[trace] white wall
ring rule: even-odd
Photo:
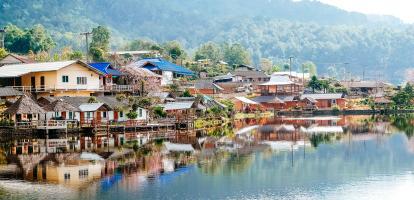
[[[89,69],[79,64],[73,64],[69,66],[68,66],[57,71],[57,74],[56,79],[57,77],[56,87],[59,89],[80,89],[95,90],[99,89],[101,85],[99,76],[96,72]],[[87,84],[85,85],[78,85],[77,82],[77,77],[86,77],[87,79]],[[67,83],[66,82],[62,82],[62,76],[68,76],[69,79]]]

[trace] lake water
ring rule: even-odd
[[[284,118],[237,121],[234,125],[234,134],[220,139],[208,138],[200,145],[204,148],[196,148],[196,153],[174,153],[170,154],[150,153],[136,155],[128,154],[103,160],[94,159],[93,154],[83,154],[82,160],[77,153],[59,153],[42,156],[35,154],[26,155],[25,160],[32,164],[23,168],[9,163],[0,167],[0,199],[184,199],[347,199],[411,199],[414,195],[414,118],[410,116],[388,116],[384,117],[358,116],[345,116],[347,117]],[[3,151],[7,153],[11,145],[3,142]]]

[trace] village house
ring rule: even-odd
[[[232,101],[234,104],[234,110],[240,112],[247,112],[259,110],[263,107],[260,104],[260,103],[253,101],[252,100],[245,97],[234,97],[232,100]]]
[[[327,109],[332,109],[333,107],[337,107],[338,109],[342,109],[346,108],[346,102],[345,95],[341,93],[324,93],[322,94],[302,94],[300,97],[301,102],[302,102],[301,106],[304,108],[314,107],[312,108],[320,110]]]
[[[132,87],[129,85],[118,85],[117,83],[119,79],[123,76],[125,75],[121,73],[121,72],[112,66],[111,63],[107,62],[100,62],[96,63],[89,63],[89,65],[98,71],[102,73],[101,77],[100,78],[100,86],[104,88],[102,89],[106,92],[132,92]]]
[[[299,104],[298,100],[296,96],[288,95],[282,96],[284,95],[279,95],[277,96],[274,95],[270,96],[258,96],[254,98],[251,100],[260,104],[265,108],[268,110],[286,110],[292,108],[298,108]]]
[[[260,95],[265,96],[288,95],[297,95],[301,92],[303,91],[303,85],[295,82],[291,80],[288,76],[276,75],[272,75],[269,81],[265,83],[260,84],[259,87],[259,91]]]
[[[190,94],[195,95],[200,94],[209,95],[213,95],[221,93],[224,89],[218,85],[214,83],[210,80],[199,80],[194,83],[194,86],[188,88]]]
[[[161,83],[162,86],[169,85],[173,83],[173,80],[178,78],[185,77],[194,77],[195,73],[192,71],[188,69],[170,62],[161,58],[146,58],[148,59],[143,59],[133,63],[127,66],[132,67],[145,68],[157,74],[162,76]]]
[[[348,91],[348,96],[365,97],[371,96],[372,95],[381,93],[384,94],[388,91],[392,91],[392,85],[382,81],[372,81],[368,80],[370,81],[346,81],[340,82],[341,85],[345,87]]]
[[[42,108],[32,99],[26,95],[24,95],[20,97],[20,98],[4,111],[4,113],[8,119],[9,119],[15,122],[15,126],[19,123],[30,123],[34,121],[38,121],[40,116],[41,115],[47,112]]]
[[[25,56],[14,54],[8,54],[7,56],[0,60],[0,67],[5,65],[16,64],[22,64],[33,63],[35,62],[31,59]]]
[[[6,65],[0,68],[0,80],[3,86],[9,86],[16,89],[27,92],[31,92],[38,97],[45,96],[85,96],[98,95],[102,93],[102,77],[106,74],[81,61],[62,61],[60,62],[52,62],[38,63],[24,64]]]
[[[63,112],[61,111],[52,115],[52,113],[48,114],[48,121],[51,116],[56,116],[61,117],[65,119],[73,119],[77,121],[89,121],[93,120],[98,121],[105,121],[124,122],[129,120],[126,114],[130,111],[127,100],[119,101],[115,97],[111,96],[102,96],[100,97],[96,97],[98,104],[92,104],[88,103],[90,97],[42,97],[38,99],[38,103],[46,106],[58,100],[71,105],[76,108],[85,108],[83,112],[81,109],[77,112]],[[135,111],[137,112],[137,116],[134,120],[140,121],[144,121],[148,120],[149,111],[143,108],[139,108]],[[91,111],[85,111],[86,107]],[[90,112],[89,115],[85,112]],[[94,109],[91,110],[92,106]],[[92,112],[96,112],[95,114]]]

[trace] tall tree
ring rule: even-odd
[[[97,27],[92,29],[92,40],[90,44],[90,51],[89,53],[91,54],[94,61],[105,61],[107,52],[110,50],[110,34],[109,29],[103,26],[99,26]]]
[[[186,56],[185,50],[179,41],[173,40],[175,41],[170,41],[163,44],[164,54],[166,54],[165,56],[170,58],[174,61],[176,61],[179,59],[184,59]]]
[[[322,87],[321,83],[316,76],[312,76],[310,82],[309,80],[308,87],[310,87],[311,88],[313,93],[315,93],[315,90],[319,90],[323,88]]]

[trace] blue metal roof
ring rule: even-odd
[[[99,62],[97,63],[89,63],[89,65],[105,74],[105,75],[120,76],[123,74],[121,72],[117,70],[112,68],[111,64],[108,62]]]
[[[145,69],[152,70],[171,71],[177,73],[177,74],[188,75],[192,76],[196,74],[192,71],[186,68],[175,64],[163,59],[159,58],[146,58],[148,59],[143,59],[133,63],[133,66],[147,68]]]

